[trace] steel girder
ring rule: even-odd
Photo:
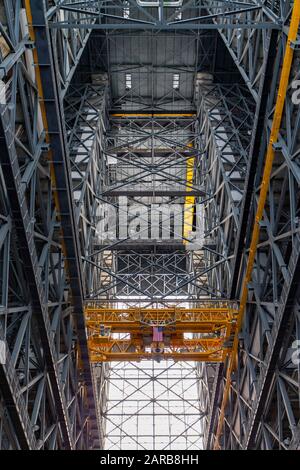
[[[252,322],[257,322],[260,328],[261,344],[268,343],[268,348],[259,352],[260,369],[257,374],[257,394],[259,401],[249,409],[249,427],[245,429],[244,444],[250,448],[269,448],[286,448],[299,446],[296,430],[299,410],[299,401],[295,397],[295,391],[299,394],[299,373],[298,366],[292,363],[290,357],[292,340],[297,337],[297,323],[293,316],[297,315],[298,301],[297,281],[299,277],[299,238],[297,220],[299,209],[298,179],[299,163],[297,156],[299,152],[299,108],[292,103],[291,90],[286,97],[285,109],[279,141],[279,147],[274,162],[267,202],[265,209],[253,280],[255,301],[258,308],[249,307],[249,324],[252,340],[255,329]],[[264,302],[273,304],[274,316],[268,319],[268,332],[264,331],[263,320],[257,317],[261,316],[260,309]],[[266,122],[269,130],[272,120],[273,104],[277,96],[271,95],[269,111]],[[295,381],[291,390],[289,382],[283,383],[277,372],[278,370],[286,376],[292,376]],[[253,205],[255,211],[260,180],[259,172],[256,181],[256,189]],[[299,59],[296,54],[291,79],[297,72],[297,64]],[[278,412],[275,418],[271,400],[277,402]],[[264,137],[264,143],[261,150],[264,154],[268,137],[268,130]],[[253,368],[257,367],[257,354],[251,358]],[[264,279],[261,288],[256,289],[260,279]],[[269,317],[269,308],[265,307],[265,314]],[[274,83],[279,77],[274,77]],[[278,410],[284,405],[281,411]]]
[[[205,203],[205,217],[207,228],[211,233],[216,248],[214,253],[210,253],[210,259],[206,260],[207,264],[219,262],[220,252],[226,261],[208,273],[208,283],[219,295],[229,298],[232,279],[235,263],[234,255],[236,239],[239,228],[239,219],[242,208],[244,188],[246,178],[251,137],[249,132],[252,128],[254,111],[254,101],[244,85],[215,85],[205,86],[199,86],[199,132],[205,148],[205,156],[202,160],[203,181],[205,188],[214,196]],[[207,381],[207,387],[202,387],[203,397],[209,406],[207,425],[204,430],[205,440],[205,445],[215,422],[216,402],[219,396],[219,386],[223,370],[223,365],[215,365],[210,366],[206,372],[205,366],[199,366]]]
[[[71,11],[67,9],[60,8],[57,4],[57,2],[46,1],[45,7],[51,11],[51,24],[68,23],[80,21],[81,25],[87,25],[80,29],[76,28],[60,29],[55,29],[51,31],[51,39],[53,46],[53,51],[56,61],[56,72],[58,79],[60,93],[63,98],[66,94],[69,86],[72,80],[91,33],[91,29],[88,27],[89,23],[93,24],[95,20],[92,19],[87,21],[84,14],[77,11]]]
[[[169,204],[170,209],[175,201],[184,209],[185,193],[180,188],[186,188],[186,164],[191,155],[195,155],[197,160],[200,153],[195,138],[190,113],[176,116],[169,115],[145,116],[111,116],[110,127],[106,132],[106,140],[102,162],[102,181],[97,195],[99,202],[107,204],[113,208],[118,207],[118,196],[121,190],[123,196],[128,195],[128,208],[135,205],[147,210],[153,202]],[[105,299],[110,291],[121,297],[142,295],[150,300],[155,298],[181,295],[185,296],[194,289],[204,289],[204,294],[208,291],[200,277],[205,278],[206,270],[203,264],[203,254],[201,250],[192,253],[183,251],[183,234],[174,238],[174,246],[171,251],[160,246],[155,246],[157,242],[141,232],[141,240],[130,240],[129,232],[125,238],[116,230],[115,235],[95,246],[95,252],[113,251],[114,257],[112,273],[103,262],[97,268],[111,277],[111,284],[104,282],[97,292],[88,294],[90,300]],[[196,163],[194,182],[184,191],[197,191],[203,196],[198,186],[198,163]],[[151,219],[145,215],[144,220],[147,233],[151,227]],[[165,245],[172,243],[172,234],[165,240]],[[155,149],[154,165],[153,162],[153,148]],[[188,146],[186,142],[191,142],[193,147]],[[112,229],[116,223],[112,221]],[[158,193],[163,189],[163,195]],[[163,225],[163,220],[157,226]],[[95,269],[98,263],[94,263]]]
[[[260,84],[264,79],[264,74],[265,64],[269,54],[269,43],[272,32],[272,28],[267,28],[263,30],[259,30],[251,27],[243,30],[238,27],[234,29],[219,28],[219,33],[223,40],[231,56],[248,88],[254,99],[258,102],[260,97],[258,96]],[[290,2],[282,2],[279,0],[270,5],[271,2],[265,2],[265,7],[252,12],[253,20],[258,23],[263,22],[265,17],[273,17],[278,24],[282,25],[284,19],[289,12]],[[211,13],[213,12],[213,2],[206,0],[207,10]],[[214,18],[213,22],[220,25],[222,21],[220,18]],[[274,7],[274,3],[281,5],[280,11]],[[234,19],[238,20],[239,16],[237,14]],[[276,35],[275,30],[273,30],[273,36]],[[272,48],[277,46],[273,43]]]
[[[87,448],[91,446],[92,436],[88,417],[90,412],[87,403],[88,371],[82,357],[85,333],[84,329],[80,331],[80,322],[72,307],[74,291],[70,277],[71,257],[67,261],[70,269],[66,269],[66,249],[64,238],[68,213],[65,205],[64,215],[58,214],[53,197],[66,173],[62,166],[60,181],[54,182],[49,156],[48,142],[42,117],[43,106],[37,84],[37,70],[33,66],[34,61],[26,14],[21,2],[7,1],[1,11],[2,34],[1,39],[1,67],[2,79],[6,85],[6,104],[1,105],[1,336],[6,345],[6,363],[1,366],[1,402],[7,410],[1,424],[1,446],[13,448],[48,449],[69,448]],[[43,60],[44,71],[49,69],[47,95],[49,107],[56,100],[56,96],[50,97],[51,90],[52,65]],[[50,129],[53,137],[55,114],[51,114]],[[81,355],[78,348],[78,334],[81,342]],[[51,137],[52,149],[55,153],[55,144]],[[34,13],[38,15],[42,12],[38,7]],[[40,20],[39,25],[41,31],[43,27]]]
[[[299,206],[298,196],[299,180],[298,156],[299,152],[299,107],[292,102],[292,89],[289,89],[285,102],[284,114],[272,172],[270,185],[261,228],[260,237],[251,283],[249,287],[248,305],[243,328],[240,335],[238,367],[232,379],[229,403],[226,411],[223,437],[221,443],[222,448],[233,449],[299,449],[299,366],[292,361],[293,341],[298,338],[298,302],[297,279],[299,279],[299,259],[297,217]],[[230,293],[238,298],[245,267],[253,220],[256,208],[264,158],[272,121],[272,116],[283,53],[285,48],[286,38],[285,30],[279,37],[276,56],[271,58],[272,83],[264,82],[261,78],[260,89],[266,88],[268,95],[268,106],[264,121],[264,133],[258,148],[259,152],[255,170],[251,162],[251,152],[248,170],[247,192],[248,202],[243,204],[239,223],[247,224],[247,230],[243,230],[246,249],[235,269],[235,288]],[[213,406],[218,410],[217,404],[222,398],[222,372],[218,374],[220,387],[215,381],[216,397]],[[290,80],[297,79],[299,57],[296,49]],[[256,112],[257,116],[262,103],[265,99],[262,91],[259,96]],[[216,419],[212,416],[207,428],[211,432],[216,425]],[[270,61],[270,52],[265,59],[265,71]],[[257,136],[253,135],[251,146],[253,150]],[[208,447],[213,444],[214,432],[208,442]],[[252,173],[252,181],[249,186],[249,174],[254,171],[256,176]],[[254,193],[250,190],[254,185]]]
[[[263,130],[267,103],[276,54],[277,31],[265,32],[261,33],[264,39],[262,46],[259,42],[256,42],[259,38],[254,30],[230,32],[221,30],[220,34],[252,95],[257,102],[252,135],[248,158],[247,175],[245,182],[244,195],[240,209],[240,218],[236,238],[235,252],[233,258],[233,265],[228,296],[232,299],[236,297],[237,289],[237,281],[240,271],[240,266],[241,258],[244,247],[244,243],[252,194]],[[223,371],[223,364],[217,367],[214,374],[215,380],[213,391],[212,404],[210,412],[211,414],[207,436],[212,436],[211,430],[215,424],[217,405],[217,401],[219,394],[219,386]],[[284,6],[280,9],[277,4],[275,9],[275,3],[266,2],[271,9],[279,16],[283,16]],[[252,83],[250,79],[250,72],[252,77],[257,77]],[[258,62],[258,55],[260,58]]]
[[[249,0],[239,2],[195,0],[182,0],[179,6],[167,6],[161,2],[151,2],[130,0],[123,2],[116,0],[108,3],[98,0],[78,3],[74,0],[66,0],[59,3],[49,1],[48,17],[51,21],[57,11],[68,12],[67,21],[62,14],[57,22],[53,22],[52,27],[57,29],[88,28],[103,30],[172,30],[199,30],[220,29],[235,30],[237,26],[241,29],[265,29],[279,27],[278,18],[267,8],[259,2]],[[78,16],[73,19],[72,14]]]
[[[107,85],[85,85],[71,86],[65,99],[64,108],[66,122],[72,182],[73,197],[75,205],[75,221],[80,233],[80,245],[82,257],[82,265],[85,296],[91,295],[99,289],[100,279],[99,270],[95,269],[98,263],[103,259],[102,252],[94,249],[97,238],[96,231],[98,202],[97,198],[105,177],[105,171],[103,155],[103,137],[106,131],[107,121]]]
[[[230,285],[234,260],[233,256],[240,213],[247,170],[248,158],[254,110],[253,101],[246,88],[240,85],[211,85],[200,87],[199,118],[199,131],[202,141],[202,145],[205,150],[204,155],[200,160],[202,172],[202,184],[206,193],[211,195],[204,204],[206,228],[205,232],[209,233],[214,243],[215,250],[208,253],[207,266],[215,266],[222,257],[225,261],[209,273],[209,283],[222,297],[227,298]]]
[[[64,104],[71,171],[73,198],[75,205],[75,222],[80,234],[80,244],[85,298],[98,296],[99,286],[106,291],[106,296],[113,295],[110,286],[110,272],[112,268],[112,257],[110,252],[95,249],[96,237],[98,200],[97,196],[103,183],[105,173],[104,168],[105,161],[103,156],[104,138],[108,124],[107,110],[108,92],[107,84],[98,85],[92,84],[88,85],[84,84],[71,85],[65,98]],[[105,425],[101,412],[106,403],[106,385],[102,376],[108,367],[98,364],[93,367],[94,391],[96,399],[96,409],[99,425],[99,439],[97,443],[97,448],[103,448]],[[104,275],[101,266],[106,266]]]
[[[194,131],[193,112],[180,114],[158,115],[152,118],[152,114],[139,117],[121,115],[111,116],[111,127],[107,135],[106,146],[105,150],[107,155],[115,158],[106,169],[106,180],[99,196],[105,197],[107,193],[112,192],[116,195],[125,195],[136,196],[135,200],[148,201],[142,196],[156,196],[157,191],[163,191],[163,195],[167,198],[170,192],[170,197],[175,196],[179,193],[175,202],[181,202],[180,195],[184,196],[186,191],[195,191],[199,196],[204,194],[199,185],[198,167],[196,171],[195,181],[187,186],[186,177],[186,170],[187,160],[193,156],[197,157],[200,153]],[[157,201],[165,201],[158,196]],[[155,157],[152,150],[155,146]]]

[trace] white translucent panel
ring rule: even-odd
[[[202,439],[203,415],[198,393],[198,381],[195,363],[166,361],[157,362],[147,361],[139,363],[114,363],[110,369],[108,378],[109,390],[106,414],[107,418],[106,431],[106,450],[167,449],[171,450],[182,449],[202,449]]]

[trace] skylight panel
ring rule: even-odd
[[[125,77],[125,86],[126,90],[130,90],[132,87],[132,78],[131,74],[126,74]]]
[[[179,74],[173,74],[173,88],[174,90],[178,90],[179,88]]]

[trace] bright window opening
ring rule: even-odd
[[[181,20],[182,18],[182,10],[180,8],[176,8],[175,15],[175,20]]]
[[[126,74],[125,77],[125,84],[126,90],[130,90],[132,87],[132,78],[131,74]]]
[[[128,1],[124,1],[123,13],[123,17],[125,18],[129,18],[130,16],[130,5]]]
[[[179,74],[173,74],[173,89],[178,90],[179,88]]]

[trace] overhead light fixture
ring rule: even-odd
[[[175,90],[179,90],[179,74],[175,73],[177,74],[173,74],[173,89]]]
[[[131,74],[125,74],[125,86],[126,90],[130,90],[132,87],[132,78]]]

